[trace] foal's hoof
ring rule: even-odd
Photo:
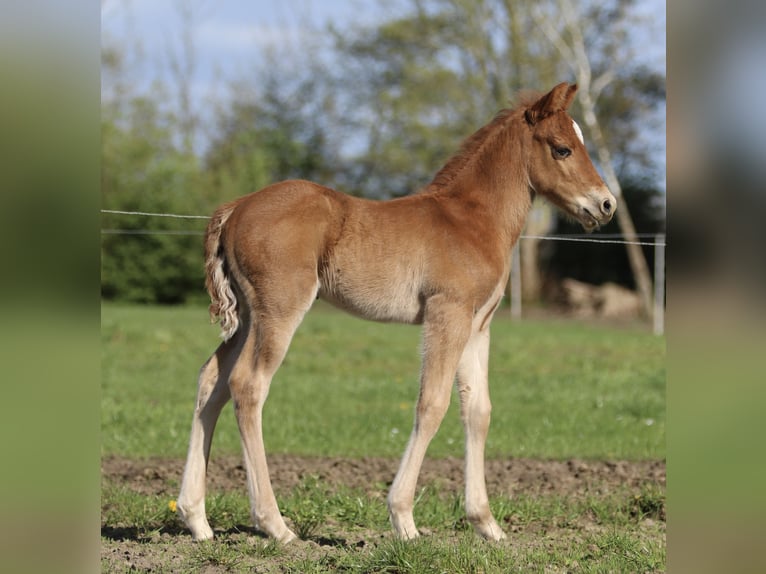
[[[413,519],[411,513],[409,515],[399,516],[392,513],[390,515],[390,521],[394,530],[396,537],[401,540],[411,540],[419,537],[420,533],[416,527]]]
[[[297,539],[296,534],[288,528],[279,536],[274,538],[281,544],[285,545]]]
[[[176,512],[178,516],[184,524],[188,527],[191,532],[192,538],[195,541],[202,541],[212,539],[214,536],[213,532],[203,515],[195,514],[184,510],[182,506],[178,504]]]
[[[476,524],[475,527],[478,534],[489,541],[498,542],[507,538],[507,536],[499,526],[496,521],[492,520],[491,522],[480,524]]]
[[[213,531],[208,527],[207,531],[201,531],[196,533],[192,531],[192,539],[195,541],[201,541],[210,540],[214,538]]]

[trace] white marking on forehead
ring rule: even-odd
[[[572,120],[574,130],[575,130],[576,134],[580,141],[584,144],[584,141],[583,134],[580,127],[575,120]]]

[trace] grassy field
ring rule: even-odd
[[[150,568],[155,572],[254,572],[268,573],[373,572],[427,574],[565,572],[663,572],[665,563],[664,492],[649,486],[634,496],[620,491],[606,496],[567,497],[557,496],[523,496],[491,500],[494,514],[509,533],[509,542],[489,543],[478,538],[463,518],[460,495],[440,493],[437,488],[427,488],[419,493],[416,517],[425,536],[408,543],[393,538],[383,503],[359,490],[325,487],[310,479],[280,499],[281,507],[301,539],[283,547],[251,530],[245,493],[217,493],[208,498],[208,517],[216,532],[215,540],[193,544],[162,497],[141,496],[123,489],[108,489],[104,494],[110,501],[101,519],[110,526],[102,537],[102,571],[129,572]],[[119,528],[119,524],[130,524],[129,528]]]
[[[543,458],[655,459],[665,457],[665,398],[664,339],[633,330],[620,330],[563,322],[512,322],[499,316],[492,325],[490,382],[493,410],[486,455],[491,458],[515,456]],[[401,456],[411,428],[419,374],[419,328],[366,322],[318,305],[299,328],[284,364],[275,377],[265,409],[264,435],[269,452],[348,456]],[[204,308],[170,308],[102,306],[102,453],[138,457],[153,456],[184,457],[195,399],[197,371],[218,344],[218,329],[209,325]],[[462,456],[462,430],[455,396],[428,454],[435,457]],[[238,453],[240,446],[231,405],[223,411],[213,446],[215,452]]]
[[[217,539],[195,545],[168,506],[178,489],[178,473],[150,488],[141,480],[156,458],[179,466],[185,454],[195,397],[197,370],[217,345],[218,328],[208,325],[205,308],[138,307],[106,304],[102,306],[102,456],[148,462],[135,481],[112,476],[102,479],[102,571],[211,572],[608,572],[661,572],[665,565],[664,486],[648,481],[604,488],[595,483],[580,491],[522,491],[490,497],[494,513],[510,537],[506,543],[493,545],[477,539],[463,517],[461,492],[432,483],[421,486],[414,515],[420,528],[432,534],[410,544],[392,538],[384,505],[385,483],[355,489],[305,476],[299,485],[277,491],[280,507],[302,540],[285,548],[270,543],[251,530],[244,482],[231,489],[211,489],[207,508]],[[493,459],[662,460],[665,455],[665,340],[638,330],[553,321],[510,322],[501,311],[493,324],[490,377],[493,411],[486,456]],[[300,327],[284,365],[275,378],[265,410],[264,434],[268,452],[327,457],[400,457],[411,429],[419,366],[419,330],[413,327],[367,323],[317,304]],[[462,433],[455,396],[451,408],[428,453],[430,457],[462,457]],[[228,405],[219,421],[212,456],[236,456],[241,451],[232,409]]]

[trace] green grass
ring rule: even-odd
[[[312,573],[327,572],[399,573],[662,572],[665,565],[665,494],[662,485],[651,483],[602,492],[597,486],[568,496],[557,491],[491,497],[492,510],[510,539],[497,545],[480,540],[465,519],[463,493],[427,483],[416,493],[415,520],[426,536],[408,543],[393,538],[385,506],[385,487],[358,490],[308,477],[290,492],[278,492],[279,507],[301,540],[283,548],[253,531],[246,490],[208,492],[207,513],[217,538],[195,544],[167,503],[176,495],[138,493],[114,479],[102,483],[101,571]],[[501,311],[493,324],[490,371],[493,417],[487,448],[487,457],[630,459],[662,459],[665,455],[665,341],[640,330],[549,321],[510,322]],[[363,322],[318,304],[300,327],[284,365],[277,374],[265,410],[264,434],[268,451],[320,456],[401,456],[411,427],[419,373],[419,328]],[[209,325],[202,307],[164,308],[102,305],[102,454],[136,458],[154,456],[182,458],[185,454],[195,398],[197,371],[218,344],[218,329]],[[463,442],[456,397],[429,451],[429,456],[462,456]],[[241,449],[231,406],[224,410],[214,439],[214,453],[238,454]],[[177,493],[177,479],[168,477],[161,493]]]
[[[649,489],[637,494],[626,488],[601,497],[548,495],[491,499],[491,504],[498,520],[509,533],[509,541],[491,544],[476,537],[462,515],[462,496],[426,486],[419,494],[414,516],[424,531],[432,533],[409,543],[395,539],[389,531],[383,500],[370,498],[362,492],[342,487],[329,488],[310,478],[279,500],[285,514],[303,540],[284,547],[252,533],[247,514],[248,501],[244,492],[211,496],[208,505],[208,516],[217,538],[204,543],[193,544],[162,497],[135,493],[107,484],[103,496],[102,521],[110,525],[108,533],[102,532],[102,543],[106,549],[127,535],[139,544],[144,555],[155,555],[154,567],[168,565],[168,571],[256,572],[386,572],[422,574],[492,572],[663,572],[665,562],[664,521],[658,520],[665,507],[665,494]],[[638,498],[653,508],[649,513],[635,512]],[[101,565],[111,572],[121,562],[106,560]],[[169,565],[162,559],[171,550],[178,555]],[[301,529],[308,517],[311,526],[306,532]]]
[[[652,459],[665,457],[665,340],[641,331],[565,322],[537,321],[512,322],[501,315],[493,322],[490,361],[490,387],[493,405],[492,423],[487,444],[487,456],[497,458],[515,456],[547,458]],[[378,324],[356,319],[319,304],[308,315],[295,336],[287,358],[275,377],[265,409],[264,434],[268,451],[299,454],[353,456],[401,456],[411,428],[418,383],[420,351],[418,327]],[[198,369],[217,346],[218,328],[210,325],[203,307],[144,307],[103,304],[102,309],[102,453],[134,457],[157,456],[184,457],[195,398]],[[429,456],[462,456],[463,442],[457,400],[453,395],[451,407],[430,448]],[[231,405],[223,411],[214,440],[214,452],[239,453],[240,445]]]

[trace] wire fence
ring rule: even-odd
[[[558,241],[600,244],[613,244],[653,246],[655,251],[654,302],[652,313],[654,335],[662,335],[664,331],[664,276],[666,237],[664,233],[652,234],[635,234],[636,239],[653,239],[649,241],[634,241],[624,239],[624,234],[600,234],[598,238],[581,234],[520,235],[520,239],[534,239],[544,241]],[[202,236],[205,232],[201,230],[168,230],[101,228],[101,235],[169,235],[188,236],[193,235]],[[513,317],[521,317],[520,269],[518,267],[518,256],[513,256],[512,267],[511,312]],[[102,209],[100,213],[131,216],[208,220],[210,216],[183,214],[113,210]],[[518,244],[514,249],[514,253],[518,253]]]
[[[108,235],[194,235],[201,236],[205,234],[205,231],[183,230],[163,230],[141,229],[101,229],[101,234]]]
[[[122,215],[132,215],[145,216],[164,217],[186,219],[210,219],[210,216],[200,215],[189,215],[166,213],[148,212],[132,211],[110,210],[101,209],[101,213],[117,214]]]
[[[609,234],[601,234],[596,238],[580,234],[521,235],[519,239],[529,239],[576,242],[591,243],[636,245],[649,246],[665,245],[665,234],[649,234],[643,233],[634,235],[638,238],[653,238],[653,241],[632,241],[621,239],[625,235],[613,233]],[[196,230],[163,230],[141,229],[101,229],[101,234],[117,235],[204,235],[204,231]],[[210,216],[151,212],[112,210],[102,209],[100,213],[123,215],[153,217],[161,217],[181,219],[210,219]]]

